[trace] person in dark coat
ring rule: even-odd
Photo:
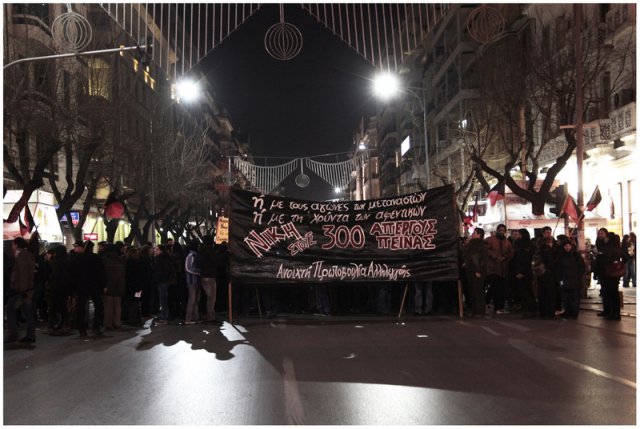
[[[34,295],[33,304],[34,318],[38,321],[44,321],[48,319],[47,302],[45,294],[45,285],[49,280],[51,273],[51,267],[45,253],[36,255],[35,263],[34,284]],[[39,249],[36,241],[32,253],[37,254]]]
[[[48,308],[49,322],[48,329],[42,333],[54,333],[59,330],[65,332],[69,332],[69,314],[67,306],[69,295],[71,279],[69,270],[70,268],[70,259],[65,247],[60,245],[50,251],[52,254],[50,262],[52,269],[49,283],[50,287],[49,298],[49,310]]]
[[[218,275],[218,270],[224,268],[224,264],[220,259],[218,249],[214,249],[214,240],[212,235],[205,235],[203,238],[203,243],[200,247],[199,251],[200,261],[200,279],[204,290],[207,296],[206,308],[207,310],[207,318],[205,323],[210,324],[217,324],[221,323],[216,318],[215,308],[217,292],[217,283],[216,278]]]
[[[73,287],[77,295],[76,308],[76,320],[79,336],[83,337],[87,335],[85,324],[85,311],[87,302],[89,298],[93,301],[94,307],[94,315],[92,325],[92,333],[96,335],[102,335],[100,328],[104,315],[104,310],[102,296],[104,292],[106,281],[106,275],[105,268],[100,257],[93,250],[94,245],[92,241],[87,241],[83,246],[84,250],[73,259],[70,269]]]
[[[176,274],[176,280],[169,286],[169,315],[170,319],[184,319],[186,315],[186,310],[189,297],[189,293],[187,285],[187,274],[185,270],[185,263],[187,255],[184,252],[180,243],[175,243],[170,250],[167,244],[167,246],[171,260],[173,266]]]
[[[480,317],[485,315],[486,306],[485,303],[485,282],[487,269],[488,255],[488,244],[484,240],[484,230],[480,228],[476,228],[473,233],[469,242],[465,250],[464,267],[467,276],[473,316]]]
[[[485,241],[487,241],[489,248],[489,261],[487,267],[487,280],[489,284],[489,289],[486,295],[486,304],[489,304],[493,299],[495,314],[509,314],[509,311],[505,310],[505,293],[507,281],[509,261],[514,257],[514,251],[512,246],[505,236],[506,230],[506,226],[500,223],[497,228],[495,236],[488,237]]]
[[[623,278],[623,287],[629,287],[630,280],[634,287],[636,287],[636,258],[635,254],[636,250],[636,237],[635,233],[631,232],[630,234],[623,237],[623,241],[621,247],[622,252],[626,255],[627,259],[625,266],[625,274]]]
[[[138,248],[130,248],[127,252],[125,261],[126,265],[126,288],[125,299],[128,310],[128,324],[134,326],[141,326],[140,307],[141,297],[145,281],[143,267],[140,261]]]
[[[602,257],[605,269],[601,275],[600,280],[603,290],[603,305],[605,313],[608,307],[611,313],[603,315],[609,320],[621,320],[620,307],[619,284],[622,276],[618,276],[614,277],[607,274],[606,266],[618,261],[626,262],[626,258],[621,249],[620,237],[612,232],[608,232],[605,238],[605,245]]]
[[[536,302],[533,289],[533,274],[532,269],[533,247],[528,230],[523,228],[519,230],[520,237],[516,242],[516,249],[514,257],[516,258],[515,270],[516,270],[516,283],[522,300],[523,308],[523,317],[534,317],[536,314]]]
[[[580,291],[583,286],[586,266],[582,257],[577,251],[573,243],[569,240],[563,240],[561,243],[563,250],[556,263],[555,273],[562,297],[564,306],[564,311],[561,316],[565,319],[571,318],[576,320],[579,314],[580,300]]]
[[[139,252],[139,258],[142,274],[144,280],[141,297],[140,308],[142,318],[145,319],[151,318],[151,313],[152,305],[154,301],[153,297],[155,297],[155,301],[157,301],[157,289],[153,280],[154,266],[154,259],[152,253],[152,247],[149,245],[143,245]]]
[[[35,259],[35,255],[27,250],[27,243],[25,239],[21,237],[17,237],[12,241],[12,246],[15,256],[15,262],[12,269],[9,287],[9,295],[8,302],[6,306],[6,315],[10,330],[10,336],[4,341],[7,343],[18,341],[17,335],[18,317],[17,311],[21,308],[23,317],[27,320],[27,333],[19,342],[32,343],[36,341],[35,332],[35,320],[33,310]]]
[[[167,249],[165,245],[158,245],[156,252],[156,260],[154,270],[153,279],[157,286],[161,310],[160,317],[154,322],[157,325],[167,324],[169,319],[169,302],[168,298],[169,288],[175,276],[175,273]]]
[[[607,246],[607,238],[608,230],[605,228],[599,228],[596,241],[595,262],[592,266],[592,270],[594,274],[594,277],[600,285],[600,294],[603,298],[603,303],[604,307],[603,312],[598,313],[598,316],[607,316],[611,313],[611,309],[608,306],[608,302],[604,298],[605,291],[602,282],[605,270],[604,257],[605,250]]]
[[[556,294],[556,287],[554,275],[555,267],[554,263],[555,257],[554,258],[553,237],[542,237],[537,240],[538,248],[534,257],[534,262],[538,262],[539,266],[534,263],[534,270],[538,270],[534,274],[537,280],[537,293],[539,308],[539,314],[541,318],[555,318],[556,304],[557,299]]]
[[[108,244],[105,249],[105,255],[102,259],[106,274],[106,283],[103,297],[104,311],[105,311],[104,324],[106,329],[117,329],[121,327],[122,323],[121,319],[122,303],[122,299],[125,294],[126,288],[126,264],[124,259],[119,256],[114,245]]]

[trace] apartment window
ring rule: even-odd
[[[52,96],[52,85],[53,81],[52,76],[52,72],[53,66],[49,63],[44,62],[42,63],[34,63],[34,90],[39,92],[50,97]]]
[[[49,18],[49,4],[28,3],[26,4],[20,4],[14,5],[14,9],[15,13],[20,14],[35,16],[48,26],[50,25]]]
[[[599,16],[600,22],[605,23],[607,18],[607,14],[611,8],[611,6],[612,5],[604,3],[606,4],[600,4],[599,7]]]
[[[93,58],[88,61],[88,95],[100,96],[106,99],[109,99],[109,87],[110,65],[102,59],[98,58]]]

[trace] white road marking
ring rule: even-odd
[[[291,359],[286,358],[283,360],[284,378],[285,412],[288,424],[304,425],[304,414],[297,385],[293,363]]]
[[[556,359],[580,369],[582,369],[597,375],[613,380],[631,387],[636,389],[636,383],[613,375],[589,366],[561,357],[556,357]]]
[[[523,332],[529,331],[530,329],[526,327],[519,325],[515,323],[508,322],[498,321],[499,324],[513,328]]]
[[[480,326],[488,332],[495,336],[500,336],[501,334],[497,332],[492,329],[485,326]]]

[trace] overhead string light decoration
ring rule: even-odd
[[[234,157],[233,160],[235,166],[256,189],[261,193],[267,195],[273,191],[280,183],[296,169],[299,160],[297,159],[278,166],[258,166],[247,162],[238,157]]]
[[[308,186],[310,182],[310,178],[305,174],[304,173],[304,168],[303,166],[304,162],[300,162],[301,173],[296,177],[295,181],[296,185],[302,188]]]
[[[67,13],[63,13],[54,20],[51,26],[51,34],[56,44],[66,53],[72,52],[75,53],[79,52],[86,47],[90,43],[92,36],[92,31],[91,26],[86,18],[82,15],[73,11],[71,3],[67,3]]]
[[[467,22],[467,28],[471,37],[482,44],[489,44],[498,40],[504,32],[505,28],[505,22],[501,13],[496,9],[483,4],[482,6],[474,10],[469,16]]]
[[[264,43],[267,51],[273,58],[284,61],[292,59],[299,54],[302,48],[303,40],[302,35],[297,27],[284,21],[284,11],[283,4],[280,4],[280,23],[274,25],[266,32]]]
[[[314,161],[308,158],[305,159],[306,165],[310,169],[324,180],[336,188],[343,188],[347,186],[352,179],[352,173],[363,167],[368,160],[369,156],[367,152],[366,152],[361,155],[352,159],[346,161],[334,163],[326,163]]]
[[[99,3],[106,13],[130,36],[134,44],[145,42],[145,51],[170,79],[176,80],[191,69],[257,12],[276,6],[272,4],[230,3],[159,3],[155,4],[139,3]],[[398,71],[405,62],[452,8],[449,3],[415,3],[411,4],[391,3],[314,3],[300,5],[323,26],[379,70]],[[293,58],[299,51],[302,45],[302,36],[296,27],[284,23],[281,4],[281,23],[275,25],[265,41],[272,55],[281,60]]]

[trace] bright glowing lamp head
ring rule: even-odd
[[[335,190],[336,193],[340,193],[341,192],[341,188],[340,187],[336,187]]]
[[[366,149],[366,145],[365,145],[364,141],[361,141],[359,144],[358,148],[361,150],[365,150]]]
[[[198,84],[192,81],[186,80],[177,83],[176,88],[176,92],[179,99],[187,101],[191,101],[198,97]]]
[[[375,79],[374,83],[375,93],[384,98],[388,98],[396,94],[398,90],[398,82],[396,78],[390,74],[381,74]]]

